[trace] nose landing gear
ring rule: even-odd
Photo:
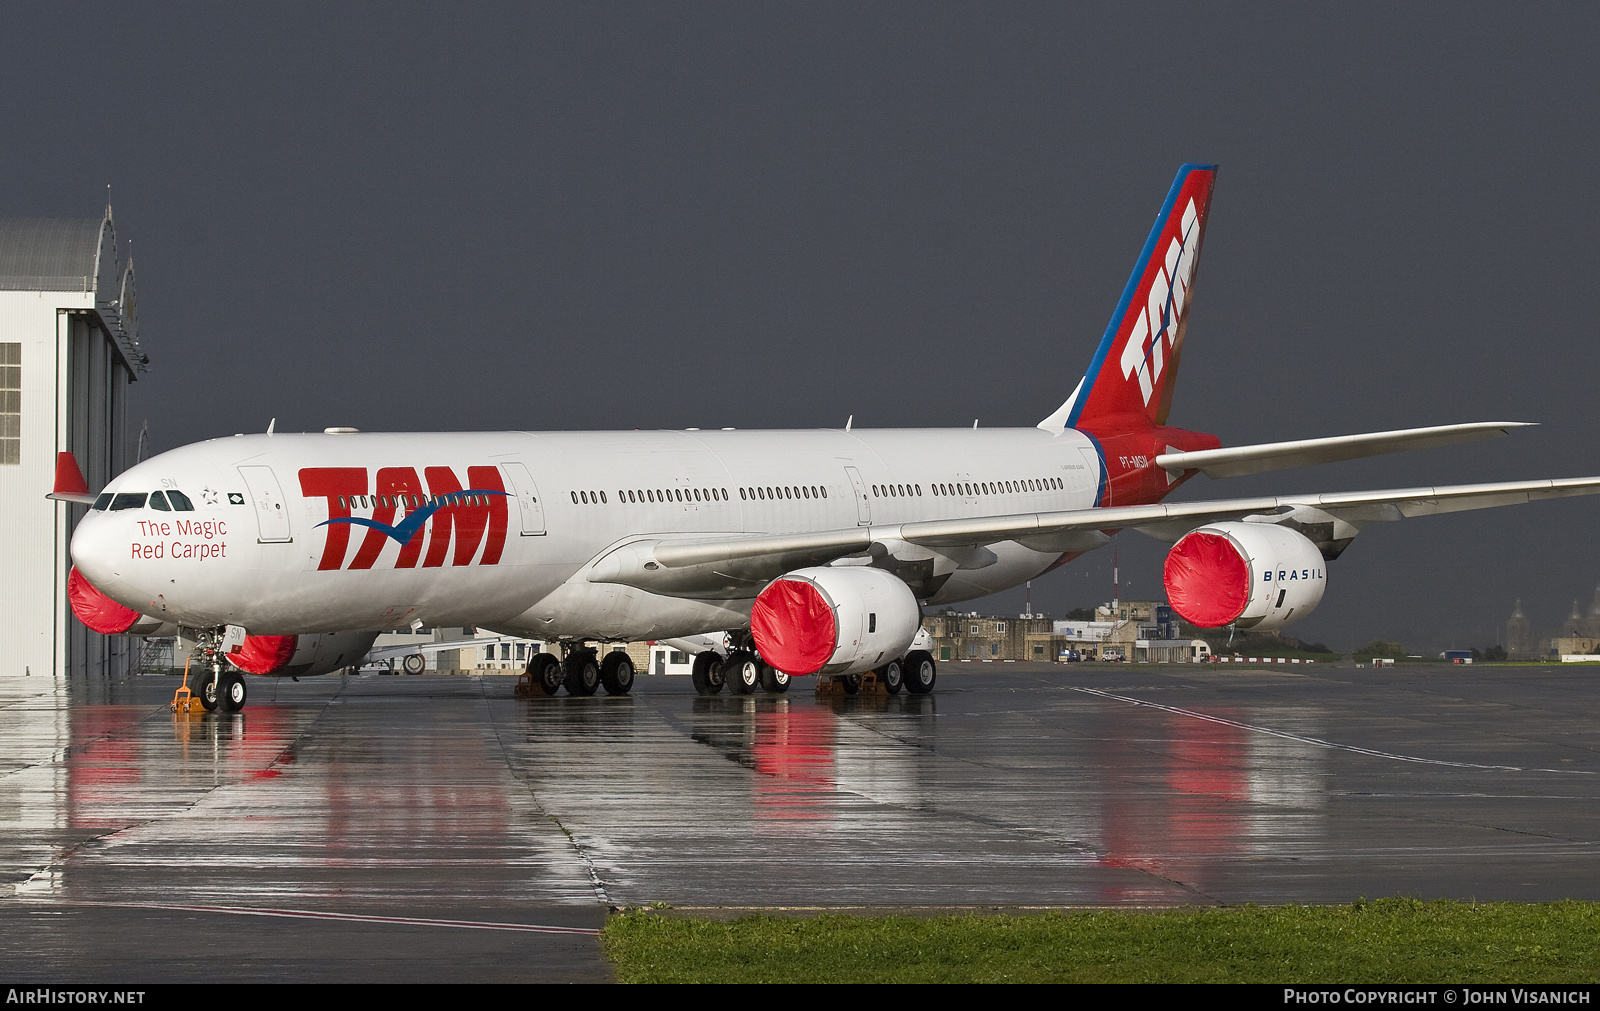
[[[247,689],[242,673],[225,666],[220,649],[220,637],[213,633],[204,634],[193,655],[185,663],[184,683],[176,690],[171,707],[174,712],[184,714],[221,710],[232,713],[242,710],[247,700]],[[189,665],[197,660],[203,665],[204,672],[197,675],[193,689],[189,687]]]

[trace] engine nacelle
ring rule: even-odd
[[[1164,582],[1171,607],[1186,620],[1199,627],[1236,626],[1269,631],[1309,615],[1319,603],[1326,587],[1325,560],[1315,544],[1297,531],[1271,524],[1221,521],[1187,533],[1171,549],[1164,565]]]
[[[224,654],[234,667],[252,674],[288,677],[300,677],[327,674],[334,670],[353,665],[366,655],[379,633],[375,632],[342,632],[276,636],[270,635],[246,636],[242,645],[237,651]]]
[[[863,672],[905,655],[920,629],[920,609],[911,589],[901,580],[885,570],[862,566],[808,567],[788,573],[769,584],[756,599],[751,616],[751,630],[763,661],[790,675],[809,674],[843,675]]]

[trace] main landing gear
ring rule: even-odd
[[[692,674],[693,685],[699,695],[716,695],[726,685],[733,694],[748,695],[760,690],[775,694],[785,693],[791,685],[791,676],[766,664],[746,641],[724,658],[715,651],[705,651],[695,656]],[[818,691],[833,690],[849,695],[856,695],[874,684],[880,686],[890,695],[898,695],[903,689],[917,695],[932,692],[936,678],[936,665],[931,654],[924,650],[913,650],[903,658],[892,660],[871,672],[871,679],[862,673],[825,677],[819,683]]]
[[[562,643],[563,659],[549,653],[539,653],[529,660],[523,677],[519,679],[516,689],[518,695],[556,695],[563,686],[571,696],[593,696],[602,686],[608,695],[624,695],[630,692],[635,679],[635,668],[632,660],[625,652],[613,650],[600,659],[596,647],[573,643]]]
[[[725,659],[713,649],[695,655],[692,671],[692,682],[699,695],[715,695],[726,685],[733,694],[745,695],[753,694],[759,689],[771,694],[781,694],[788,691],[791,681],[790,675],[765,664],[753,649],[746,647],[733,650]]]
[[[936,679],[936,665],[931,654],[924,650],[913,650],[902,659],[892,660],[868,673],[831,676],[831,690],[854,696],[865,691],[869,694],[875,693],[880,686],[888,695],[898,695],[903,689],[917,695],[931,693]],[[824,686],[819,684],[819,692],[824,692]]]

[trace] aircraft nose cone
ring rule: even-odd
[[[73,563],[90,582],[104,592],[113,585],[122,583],[127,566],[122,563],[129,549],[127,539],[119,524],[103,513],[91,512],[76,526],[70,545],[70,554]],[[121,553],[116,549],[120,543]]]

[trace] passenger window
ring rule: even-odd
[[[147,497],[147,493],[117,493],[110,506],[110,511],[117,511],[143,508]]]
[[[153,510],[162,511],[171,511],[165,496],[161,490],[150,494],[149,505]]]

